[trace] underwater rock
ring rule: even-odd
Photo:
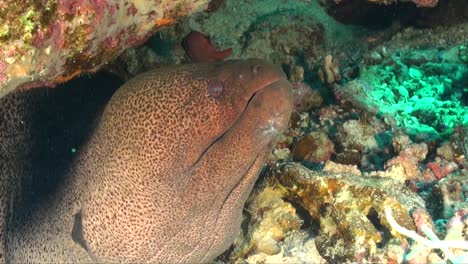
[[[445,142],[438,148],[437,149],[437,155],[442,158],[451,161],[453,161],[455,158],[454,148],[450,142]]]
[[[242,56],[259,56],[267,58],[276,63],[286,63],[294,67],[297,63],[296,56],[302,54],[305,61],[304,63],[308,68],[312,68],[324,52],[323,47],[325,40],[325,33],[324,28],[313,16],[302,14],[297,11],[293,10],[284,9],[261,18],[260,22],[251,25],[244,37],[245,49]]]
[[[459,126],[454,129],[454,133],[452,134],[450,138],[450,142],[453,148],[455,156],[455,159],[459,159],[464,160],[468,159],[468,126]]]
[[[298,112],[305,112],[309,111],[314,108],[319,108],[323,102],[323,98],[317,90],[313,89],[303,82],[297,82],[293,84],[294,106],[294,110]]]
[[[335,151],[334,145],[332,141],[328,137],[325,133],[321,132],[311,132],[303,138],[296,143],[293,150],[293,159],[296,161],[308,161],[312,162],[317,163],[323,162],[329,160]]]
[[[306,75],[310,73],[317,63],[323,59],[327,38],[325,30],[325,25],[329,20],[318,4],[297,0],[284,2],[272,0],[262,1],[246,1],[226,0],[221,8],[212,13],[202,12],[184,19],[176,26],[161,30],[162,38],[166,41],[170,54],[171,60],[180,60],[180,40],[192,30],[196,30],[210,35],[214,44],[221,49],[232,47],[232,58],[243,58],[259,57],[275,63],[284,65],[286,73],[291,77],[291,82],[303,81],[299,74],[294,73],[298,67],[303,67]]]
[[[205,9],[208,4],[209,0],[193,1],[143,1],[121,0],[44,1],[38,2],[22,0],[9,0],[0,2],[0,98],[18,86],[29,88],[41,86],[52,86],[66,81],[81,73],[88,72],[93,72],[100,68],[103,64],[116,57],[125,49],[142,43],[155,31],[165,26],[173,23],[182,16]]]
[[[406,20],[409,16],[418,17],[422,12],[417,9],[411,4],[406,4],[406,2],[412,2],[419,7],[437,7],[438,0],[320,0],[322,5],[326,10],[328,14],[338,21],[345,24],[354,24],[376,28],[384,28],[390,26],[392,22],[397,19]]]
[[[415,157],[410,155],[406,155],[402,154],[404,155],[399,155],[391,159],[385,163],[385,169],[387,173],[386,175],[391,177],[396,180],[403,182],[406,180],[413,180],[418,177],[420,173],[418,164],[419,160]]]
[[[393,138],[392,143],[394,149],[398,152],[397,156],[392,158],[385,163],[385,168],[387,172],[387,176],[391,176],[395,179],[403,182],[406,180],[415,180],[420,174],[419,167],[419,163],[425,159],[428,152],[428,148],[425,143],[421,143],[417,144],[412,142],[406,134],[396,133]],[[396,171],[400,171],[400,173],[395,173]]]
[[[360,110],[364,110],[369,112],[373,114],[379,114],[379,104],[376,102],[367,99],[371,91],[375,88],[369,84],[369,83],[358,78],[350,81],[343,85],[335,84],[332,86],[335,97],[339,102],[344,103],[349,103],[356,108]]]
[[[358,165],[351,165],[336,163],[332,161],[326,161],[323,170],[325,172],[337,174],[341,173],[342,174],[350,174],[361,175],[361,172],[357,166]]]
[[[307,230],[294,230],[287,235],[281,243],[281,252],[274,255],[268,255],[264,253],[253,253],[246,256],[245,259],[238,259],[234,261],[237,264],[250,263],[254,264],[259,263],[282,263],[286,264],[309,263],[326,263],[325,259],[321,257],[318,251],[313,238]],[[233,263],[231,262],[224,262],[227,263]]]
[[[441,179],[445,177],[458,169],[458,165],[454,162],[452,161],[448,161],[444,159],[441,159],[437,157],[435,161],[427,163],[426,166],[433,174],[437,179]]]
[[[446,177],[443,181],[439,181],[434,187],[432,191],[431,197],[433,201],[438,201],[434,203],[433,210],[435,213],[435,217],[438,218],[448,219],[454,216],[455,213],[461,209],[468,208],[468,171],[459,171],[461,172],[454,173]]]
[[[438,4],[438,0],[400,0],[403,2],[412,2],[418,6],[419,7],[434,7]],[[369,0],[373,2],[387,3],[389,1],[387,0]]]
[[[248,227],[246,234],[239,236],[234,244],[234,249],[231,255],[231,260],[241,259],[248,255],[259,253],[263,253],[267,255],[275,255],[282,251],[282,249],[279,243],[285,238],[287,234],[301,227],[302,221],[297,214],[295,209],[290,203],[283,200],[286,190],[278,185],[267,186],[250,195],[252,200],[247,202],[247,209],[249,213],[249,217],[243,220],[249,223],[245,223]]]
[[[160,56],[147,46],[143,44],[143,46],[136,48],[129,48],[125,50],[114,60],[103,66],[103,69],[108,71],[112,73],[123,81],[127,81],[137,75],[152,69],[167,66],[169,65],[160,62],[163,61]]]
[[[340,142],[344,149],[354,149],[363,152],[369,151],[378,147],[378,143],[374,135],[378,132],[376,127],[367,121],[363,119],[361,120],[349,120],[345,122],[342,126],[338,127],[338,131],[336,137],[340,139]]]
[[[391,245],[396,243],[397,247],[403,248],[407,243],[402,236],[393,230],[386,219],[384,212],[386,208],[391,208],[399,224],[410,230],[416,230],[410,212],[418,208],[426,214],[423,200],[409,189],[398,182],[388,178],[370,177],[364,177],[351,174],[334,174],[312,171],[296,163],[287,163],[279,171],[279,181],[288,191],[286,198],[299,204],[309,211],[312,221],[320,221],[320,231],[315,243],[322,257],[331,263],[362,261],[367,260],[372,262],[375,258],[384,256],[390,262],[390,255],[395,253]],[[404,254],[401,249],[399,254]]]

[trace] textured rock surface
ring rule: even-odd
[[[153,0],[149,1],[127,0],[62,0],[58,1],[46,0],[37,1],[33,0],[8,0],[0,2],[0,98],[18,86],[26,87],[51,86],[68,80],[81,73],[96,71],[100,66],[119,55],[126,48],[137,45],[143,42],[154,32],[164,26],[172,23],[182,16],[205,9],[208,5],[208,0],[185,1],[179,0]]]
[[[394,180],[376,177],[364,177],[351,174],[331,174],[309,170],[301,165],[294,163],[287,163],[281,170],[279,181],[290,192],[285,197],[295,201],[309,211],[312,221],[320,221],[320,230],[315,242],[320,255],[332,264],[365,259],[371,262],[392,262],[390,245],[395,244],[402,248],[404,244],[399,234],[395,233],[384,216],[384,208],[391,208],[402,226],[412,230],[416,229],[409,212],[418,208],[426,214],[423,200],[408,189]]]

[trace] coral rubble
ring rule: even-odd
[[[462,59],[460,51],[464,45],[456,45],[443,50],[433,48],[429,49],[416,48],[396,49],[388,52],[387,57],[382,58],[379,62],[366,60],[362,65],[359,79],[354,80],[343,86],[334,86],[335,92],[339,98],[349,101],[356,106],[360,108],[388,119],[389,123],[394,127],[404,127],[410,135],[424,136],[427,140],[450,136],[457,127],[463,127],[468,125],[468,107],[463,102],[463,97],[468,86],[468,66]]]
[[[363,177],[351,174],[330,174],[311,171],[302,166],[293,163],[284,165],[279,177],[280,183],[286,187],[289,192],[287,196],[299,203],[308,210],[312,218],[320,222],[320,231],[315,243],[321,255],[331,263],[350,261],[361,261],[365,259],[372,261],[383,261],[374,257],[388,256],[388,245],[395,243],[402,238],[393,231],[385,217],[385,208],[392,208],[400,224],[410,229],[415,229],[410,212],[417,208],[424,208],[424,202],[407,188],[392,180],[378,177],[373,178]],[[334,250],[329,249],[334,245]]]

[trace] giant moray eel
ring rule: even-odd
[[[182,65],[154,70],[135,77],[118,89],[107,105],[92,134],[80,152],[64,182],[50,200],[7,228],[6,262],[68,262],[197,263],[210,261],[229,247],[240,227],[243,205],[251,190],[265,160],[275,144],[278,137],[286,127],[292,110],[292,96],[291,87],[280,67],[257,60]]]

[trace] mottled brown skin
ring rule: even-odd
[[[292,110],[292,89],[280,68],[258,60],[249,60],[204,64],[190,64],[147,72],[129,81],[116,92],[107,106],[93,135],[82,152],[66,182],[50,204],[32,214],[30,222],[14,230],[9,241],[8,259],[13,262],[29,261],[46,262],[70,261],[75,262],[133,262],[196,263],[210,261],[229,247],[240,226],[242,207],[250,192],[266,157],[271,151],[278,137],[286,127]],[[214,80],[222,81],[224,89],[218,96],[210,92],[209,83]]]
[[[0,263],[6,263],[6,232],[8,219],[7,216],[14,206],[19,203],[18,199],[24,191],[15,183],[28,181],[23,177],[27,177],[32,174],[31,158],[32,160],[30,127],[32,126],[32,114],[29,107],[37,108],[36,92],[27,93],[19,91],[10,94],[0,99]],[[28,186],[23,183],[23,188]]]

